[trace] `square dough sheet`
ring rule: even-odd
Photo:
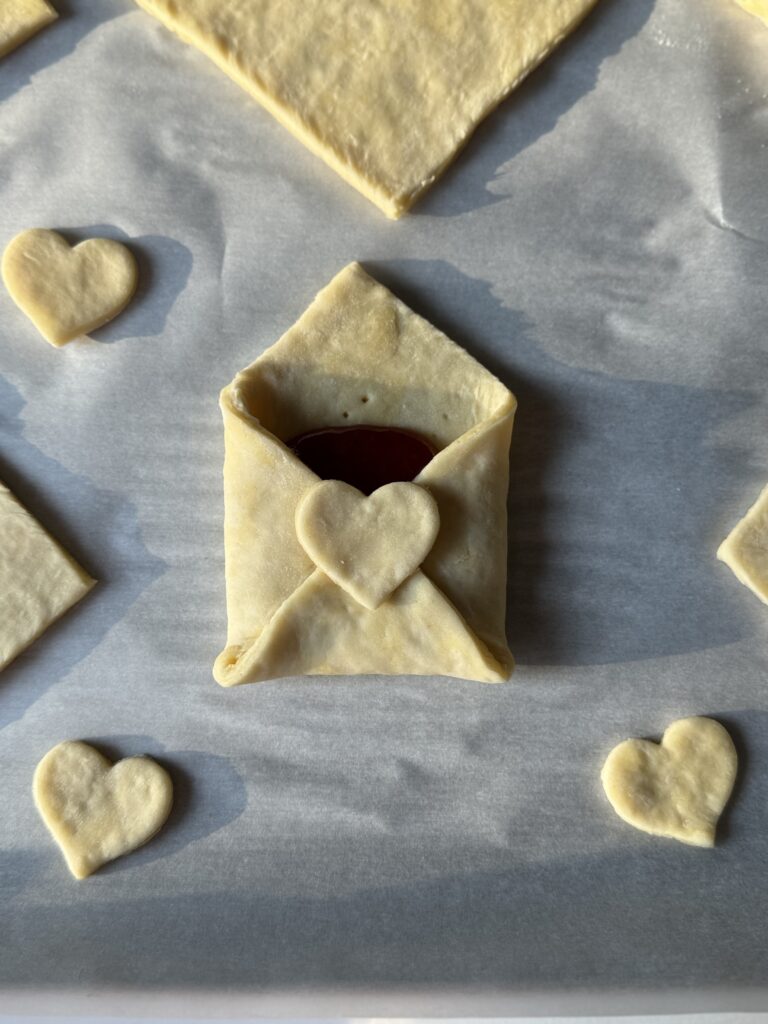
[[[203,51],[316,154],[393,219],[402,215],[443,171],[477,126],[589,11],[597,0],[332,0],[319,5],[300,0],[189,0],[181,5],[173,0],[137,0],[138,4]]]
[[[92,588],[95,582],[56,542],[18,501],[4,485],[0,482],[0,671]]]

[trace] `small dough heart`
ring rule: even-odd
[[[674,838],[689,844],[705,847],[714,846],[716,823],[731,793],[737,770],[737,754],[730,736],[722,725],[707,717],[691,717],[673,722],[667,729],[660,744],[638,739],[627,739],[612,750],[602,768],[601,779],[607,796],[617,814],[631,825],[648,833]]]
[[[60,234],[46,229],[30,229],[16,236],[6,247],[2,262],[2,277],[13,300],[32,321],[46,340],[57,347],[73,339],[87,334],[115,317],[131,300],[137,285],[136,261],[128,248],[119,242],[102,238],[90,239],[71,247]]]
[[[62,850],[72,874],[79,879],[86,877],[105,863],[137,848],[157,833],[167,818],[172,805],[172,784],[168,773],[149,757],[141,756],[122,760],[113,765],[94,748],[80,741],[67,741],[59,744],[46,754],[35,770],[33,789],[35,803],[47,827]]]
[[[439,528],[439,512],[435,499],[424,489],[415,483],[401,482],[387,484],[367,496],[348,484],[333,479],[314,484],[298,504],[296,515],[296,528],[299,541],[310,558],[322,571],[366,608],[375,609],[406,579],[421,565],[435,542]]]

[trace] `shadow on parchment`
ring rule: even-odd
[[[583,97],[596,87],[602,62],[619,52],[624,44],[638,33],[651,15],[656,0],[599,0],[595,8],[580,25],[474,132],[463,151],[424,198],[416,204],[412,216],[452,217],[499,202],[505,196],[498,196],[488,190],[500,168],[555,128],[558,121]]]
[[[119,493],[94,487],[85,477],[76,476],[23,438],[23,398],[4,378],[0,377],[0,478],[58,542],[97,580],[96,587],[5,668],[0,677],[0,729],[19,719],[33,703],[76,664],[89,654],[146,588],[165,571],[165,563],[146,549],[134,505]],[[89,507],[88,532],[78,528],[80,507]]]
[[[749,629],[736,588],[713,556],[723,532],[718,493],[737,493],[742,485],[739,462],[730,451],[708,442],[720,423],[742,412],[753,400],[742,392],[700,390],[676,385],[618,379],[572,367],[551,358],[535,342],[535,326],[521,312],[503,307],[484,281],[469,278],[444,261],[404,260],[366,263],[372,274],[414,309],[463,346],[511,388],[519,402],[512,442],[509,511],[508,639],[520,664],[577,665],[619,663],[679,654],[735,642]]]
[[[151,757],[167,771],[173,783],[173,806],[164,827],[145,846],[102,867],[99,871],[100,876],[128,871],[140,871],[149,863],[175,855],[190,844],[209,835],[235,820],[246,808],[247,796],[244,781],[225,756],[192,750],[167,750],[150,736],[109,735],[104,737],[88,737],[84,739],[113,762],[129,757],[147,755]]]
[[[227,880],[187,895],[157,895],[159,863],[128,875],[141,853],[125,858],[124,868],[76,884],[62,873],[62,899],[36,900],[32,912],[7,914],[0,956],[0,984],[16,987],[78,985],[262,990],[308,986],[385,986],[395,994],[398,986],[460,985],[510,992],[540,989],[559,991],[580,987],[609,991],[687,988],[708,991],[718,987],[765,988],[768,983],[768,952],[763,925],[768,907],[763,865],[768,854],[766,751],[756,744],[768,724],[768,714],[747,709],[725,716],[739,724],[754,753],[728,837],[710,851],[640,833],[612,814],[595,787],[594,825],[616,842],[610,851],[563,859],[556,851],[533,864],[515,861],[514,833],[509,840],[508,867],[479,872],[450,870],[425,880],[413,865],[398,884],[316,896],[285,895],[252,883],[238,892],[227,891]],[[297,846],[291,855],[291,871],[317,871],[320,865],[385,861],[401,856],[396,837],[370,836],[357,841],[324,833],[316,845]],[[195,826],[200,834],[238,809],[236,804],[220,814],[209,805],[209,825]],[[212,766],[189,763],[191,772]]]
[[[91,0],[55,0],[54,5],[59,15],[57,19],[3,58],[3,74],[0,78],[0,103],[28,85],[37,73],[63,59],[75,50],[82,39],[100,24],[119,16],[123,12],[100,2],[95,3]]]
[[[193,260],[190,250],[180,242],[167,236],[153,235],[130,237],[118,227],[108,224],[97,224],[74,228],[53,228],[72,246],[91,238],[108,238],[126,245],[136,260],[138,271],[138,281],[136,291],[127,306],[114,320],[91,332],[89,337],[102,343],[110,343],[136,337],[152,337],[162,334],[174,303],[185,287],[192,268]]]

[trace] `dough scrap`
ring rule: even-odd
[[[737,769],[737,754],[730,736],[720,723],[705,717],[691,717],[673,722],[667,729],[660,744],[638,739],[629,739],[618,745],[609,755],[602,770],[601,779],[607,796],[617,814],[634,827],[651,834],[673,838],[688,844],[704,847],[714,846],[716,823],[732,791]]]
[[[138,4],[189,43],[198,47],[318,156],[390,217],[397,218],[433,183],[466,142],[476,127],[586,15],[597,0],[326,0],[322,3],[293,0],[137,0]]]
[[[335,582],[368,609],[376,609],[402,582],[417,570],[434,544],[439,528],[439,510],[429,492],[415,484],[404,482],[385,485],[367,497],[352,486],[337,480],[326,480],[309,489],[296,508],[296,524],[299,541],[313,562]]]
[[[722,543],[717,552],[717,557],[728,565],[740,582],[751,589],[764,603],[768,603],[768,486],[766,486],[755,503]]]
[[[305,674],[427,674],[497,682],[508,679],[514,663],[506,642],[506,595],[508,454],[516,402],[509,390],[466,352],[407,307],[354,263],[339,273],[292,328],[221,392],[225,439],[225,554],[228,627],[227,645],[214,666],[214,677],[223,686]],[[318,569],[302,545],[295,523],[297,507],[320,480],[287,446],[288,441],[311,430],[357,424],[400,428],[424,437],[437,453],[413,481],[433,497],[439,512],[438,536],[419,568],[372,611]]]
[[[45,0],[2,0],[0,7],[0,58],[25,42],[43,28],[58,18],[57,11]]]
[[[768,26],[768,0],[735,0],[743,9],[761,19]]]
[[[32,321],[46,340],[56,347],[92,331],[111,320],[124,309],[134,294],[137,283],[137,269],[135,259],[127,247],[118,242],[105,238],[89,239],[71,247],[61,235],[48,229],[30,229],[16,236],[5,249],[2,262],[2,277],[13,300]]]
[[[78,879],[85,878],[105,863],[141,846],[159,831],[171,810],[173,795],[172,782],[167,772],[148,756],[131,757],[113,764],[90,745],[80,741],[64,741],[46,754],[35,771],[33,789],[35,803],[46,825],[63,852],[70,871]]]
[[[0,485],[0,671],[93,587],[95,582],[53,539],[1,482]]]

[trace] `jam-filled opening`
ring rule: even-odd
[[[426,440],[414,432],[386,426],[366,425],[351,425],[310,430],[291,439],[286,443],[304,464],[322,479],[341,480],[368,494],[389,483],[413,480],[436,454],[436,449]]]

